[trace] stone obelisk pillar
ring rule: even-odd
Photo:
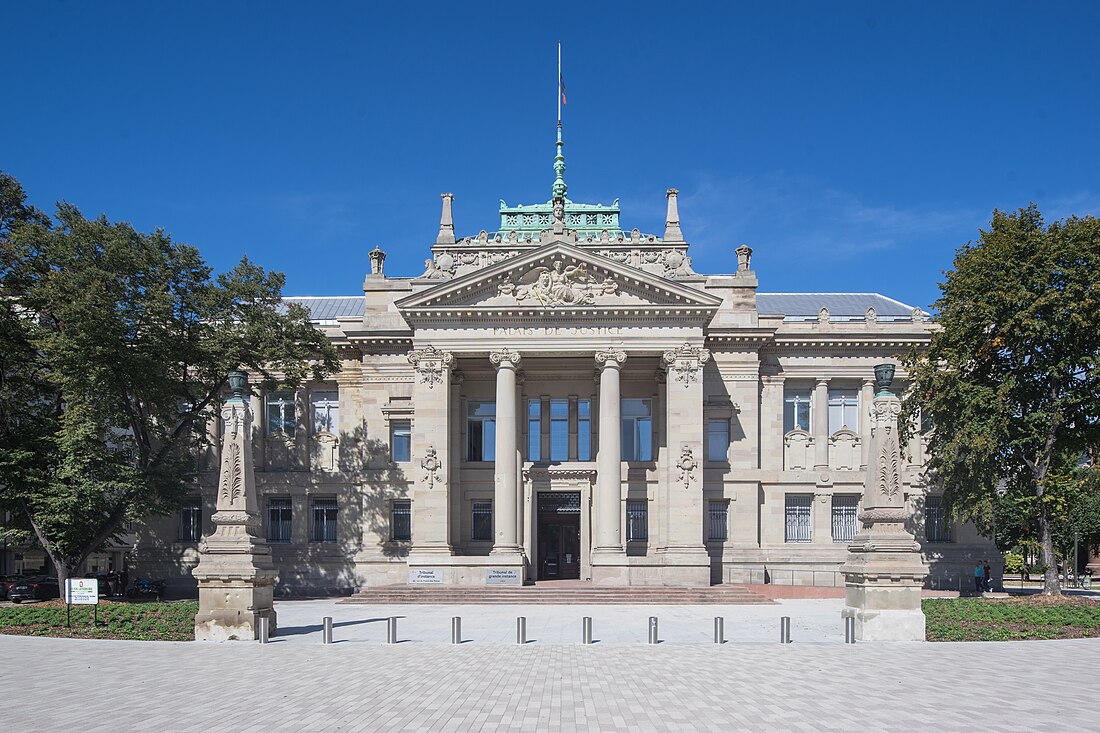
[[[276,615],[273,605],[273,587],[277,574],[273,566],[270,549],[260,534],[261,518],[258,509],[251,444],[252,416],[247,394],[247,375],[242,372],[231,372],[228,379],[234,394],[224,403],[222,411],[224,426],[216,511],[212,518],[215,530],[200,543],[200,562],[191,572],[198,582],[199,608],[195,623],[195,639],[201,641],[252,640],[258,638],[260,617],[269,618],[269,633],[274,636],[276,629]]]
[[[894,369],[893,365],[881,365],[874,368],[878,390],[869,406],[870,444],[862,511],[859,516],[862,527],[849,546],[847,561],[841,568],[846,584],[846,606],[841,615],[855,618],[856,639],[868,641],[923,641],[925,637],[925,618],[921,609],[921,589],[928,570],[920,555],[920,546],[904,527],[909,515],[901,482],[902,461],[898,437],[898,417],[901,411],[901,401],[890,389]]]

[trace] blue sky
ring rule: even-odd
[[[750,244],[762,291],[879,291],[915,305],[929,305],[957,247],[976,237],[992,211],[1037,203],[1049,218],[1100,212],[1100,46],[1095,39],[1100,2],[858,2],[651,3],[281,2],[10,3],[4,8],[5,90],[0,118],[0,168],[20,178],[34,203],[48,209],[59,198],[146,230],[161,227],[199,248],[217,270],[227,269],[244,254],[287,275],[287,295],[358,294],[371,248],[383,246],[390,275],[418,275],[437,231],[441,191],[454,191],[458,235],[497,228],[499,203],[545,202],[552,182],[557,40],[562,40],[568,97],[564,126],[570,199],[587,202],[621,201],[624,228],[662,233],[665,188],[679,187],[682,226],[699,272],[730,271],[738,244]]]

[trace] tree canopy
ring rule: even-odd
[[[62,577],[75,570],[89,554],[117,535],[125,519],[173,511],[183,493],[192,490],[198,449],[205,439],[205,424],[216,415],[230,369],[244,369],[266,388],[293,387],[308,378],[320,379],[338,369],[338,360],[326,337],[311,325],[305,308],[281,302],[284,278],[245,259],[227,273],[215,275],[195,247],[173,241],[163,229],[141,234],[127,223],[85,218],[75,206],[60,203],[53,221],[28,205],[18,182],[6,175],[0,181],[0,411],[0,503],[13,515],[13,529],[26,531],[47,551]]]
[[[959,249],[936,302],[937,326],[928,349],[907,359],[913,384],[905,404],[911,419],[922,410],[934,426],[929,439],[930,477],[942,486],[948,503],[964,517],[988,526],[996,498],[1011,493],[1032,499],[1045,568],[1045,592],[1059,592],[1052,533],[1053,504],[1065,493],[1056,489],[1067,473],[1058,456],[1077,456],[1098,445],[1100,422],[1100,219],[1079,216],[1047,224],[1035,205],[1011,213],[995,211],[989,229],[981,231],[979,239]]]

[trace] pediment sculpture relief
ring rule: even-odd
[[[513,296],[519,302],[532,300],[549,307],[576,305],[590,305],[594,303],[597,295],[608,295],[616,293],[620,286],[612,279],[589,271],[587,263],[566,266],[562,260],[553,260],[552,267],[538,266],[524,273],[515,275],[497,287],[499,294]]]

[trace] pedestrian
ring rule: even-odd
[[[982,562],[978,562],[974,569],[974,575],[975,591],[980,594],[983,590],[984,580],[984,570]]]
[[[983,583],[984,591],[989,592],[992,590],[991,579],[991,568],[988,560],[983,560],[982,568],[983,574]]]

